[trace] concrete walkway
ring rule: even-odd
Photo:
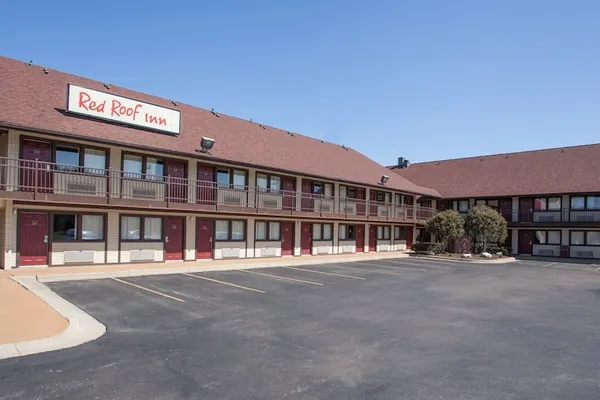
[[[20,284],[13,280],[7,272],[0,270],[0,322],[0,345],[11,343],[35,340],[60,334],[67,328],[69,322],[45,302]]]

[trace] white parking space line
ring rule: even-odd
[[[421,268],[404,267],[400,266],[392,266],[379,263],[374,264],[360,263],[355,263],[362,267],[368,267],[366,268],[375,267],[386,268],[402,270],[415,271],[425,272],[428,270]],[[421,267],[425,265],[418,265],[419,266]],[[418,264],[409,264],[411,265],[416,265]],[[451,267],[447,267],[445,268],[449,268]]]
[[[283,268],[300,271],[315,273],[325,275],[340,277],[351,279],[362,280],[366,280],[366,278],[346,275],[340,274],[313,270],[294,267],[289,267],[283,266],[280,268]]]
[[[414,263],[410,262],[406,262],[398,260],[379,260],[377,261],[402,265],[407,265],[423,267],[424,266],[433,268],[452,269],[452,267],[448,266],[434,265],[428,264],[424,262],[420,262]]]
[[[434,263],[438,263],[454,265],[454,266],[467,265],[469,264],[469,261],[454,261],[442,259],[432,258],[431,259],[416,257],[411,257],[411,261],[418,263],[428,263],[426,262]],[[397,262],[403,262],[402,260],[398,260]],[[438,266],[441,268],[444,266]]]
[[[549,263],[545,265],[541,266],[545,268],[558,264],[558,262],[552,262],[554,263]]]
[[[403,276],[400,274],[395,273],[385,270],[386,271],[377,270],[373,268],[369,267],[361,268],[350,267],[338,265],[326,264],[325,267],[336,268],[340,268],[364,272],[370,272],[384,274],[388,275]]]
[[[113,280],[120,282],[124,284],[129,285],[148,292],[173,300],[184,303],[186,301],[185,300],[172,296],[169,295],[164,293],[135,284],[121,279],[112,277]]]
[[[277,275],[260,272],[247,270],[236,270],[236,271],[265,276],[271,277],[275,279],[300,283],[316,285],[320,286],[324,286],[323,285],[322,283],[312,281],[304,280]]]
[[[187,273],[182,273],[182,275],[184,275],[195,278],[208,281],[225,285],[233,287],[250,291],[264,294],[266,293],[265,291],[251,288],[235,284],[219,280],[201,276],[199,276]]]

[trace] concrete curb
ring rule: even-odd
[[[513,257],[504,257],[506,258],[488,260],[482,259],[455,259],[446,257],[436,256],[429,256],[413,255],[409,258],[419,258],[437,260],[442,260],[454,262],[459,262],[475,264],[504,264],[513,262],[518,261]]]
[[[329,264],[345,262],[355,262],[385,259],[408,258],[408,254],[398,253],[391,254],[380,254],[376,256],[359,258],[350,256],[346,257],[322,259],[315,257],[314,259],[298,260],[290,259],[290,262],[282,261],[261,263],[233,264],[226,264],[214,266],[208,265],[196,265],[188,267],[166,268],[162,268],[138,270],[132,270],[67,274],[45,275],[37,275],[36,277],[39,282],[51,282],[99,279],[156,275],[164,275],[186,273],[235,270],[259,268],[272,268],[288,266],[296,266],[320,264]]]
[[[73,347],[96,339],[101,336],[106,332],[106,326],[99,322],[88,314],[63,298],[38,281],[35,277],[13,277],[14,280],[33,293],[53,308],[60,314],[68,320],[69,324],[66,330],[60,334],[52,337],[10,344],[0,345],[0,359],[4,359],[14,357],[40,353]]]

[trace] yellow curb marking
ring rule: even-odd
[[[181,273],[184,275],[195,278],[209,281],[222,284],[229,286],[242,289],[264,294],[266,293],[265,291],[251,288],[235,284],[219,280],[201,276],[199,276],[187,273]]]
[[[307,272],[311,272],[319,274],[334,276],[347,278],[351,279],[362,280],[366,280],[366,278],[353,276],[345,275],[341,274],[318,271],[307,269],[292,267],[283,266],[280,268],[285,268],[295,270]]]
[[[111,278],[111,279],[143,290],[171,299],[177,301],[184,303],[186,301],[185,300],[165,294],[145,287],[120,279],[112,277]]]
[[[370,268],[359,268],[342,266],[338,265],[335,265],[331,267],[334,268],[341,268],[365,272],[371,272],[384,274],[391,275],[401,276],[401,274],[399,274],[387,271],[382,271]]]
[[[310,281],[293,278],[282,276],[253,271],[245,270],[237,270],[237,271],[254,274],[262,275],[272,277],[276,279],[293,281],[294,282],[310,284],[314,285],[323,286],[323,284],[321,283]]]

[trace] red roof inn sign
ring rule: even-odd
[[[180,134],[180,112],[175,110],[95,90],[85,88],[71,84],[68,84],[68,94],[67,111],[69,112],[112,121],[124,124],[143,127],[144,128],[176,134]]]

